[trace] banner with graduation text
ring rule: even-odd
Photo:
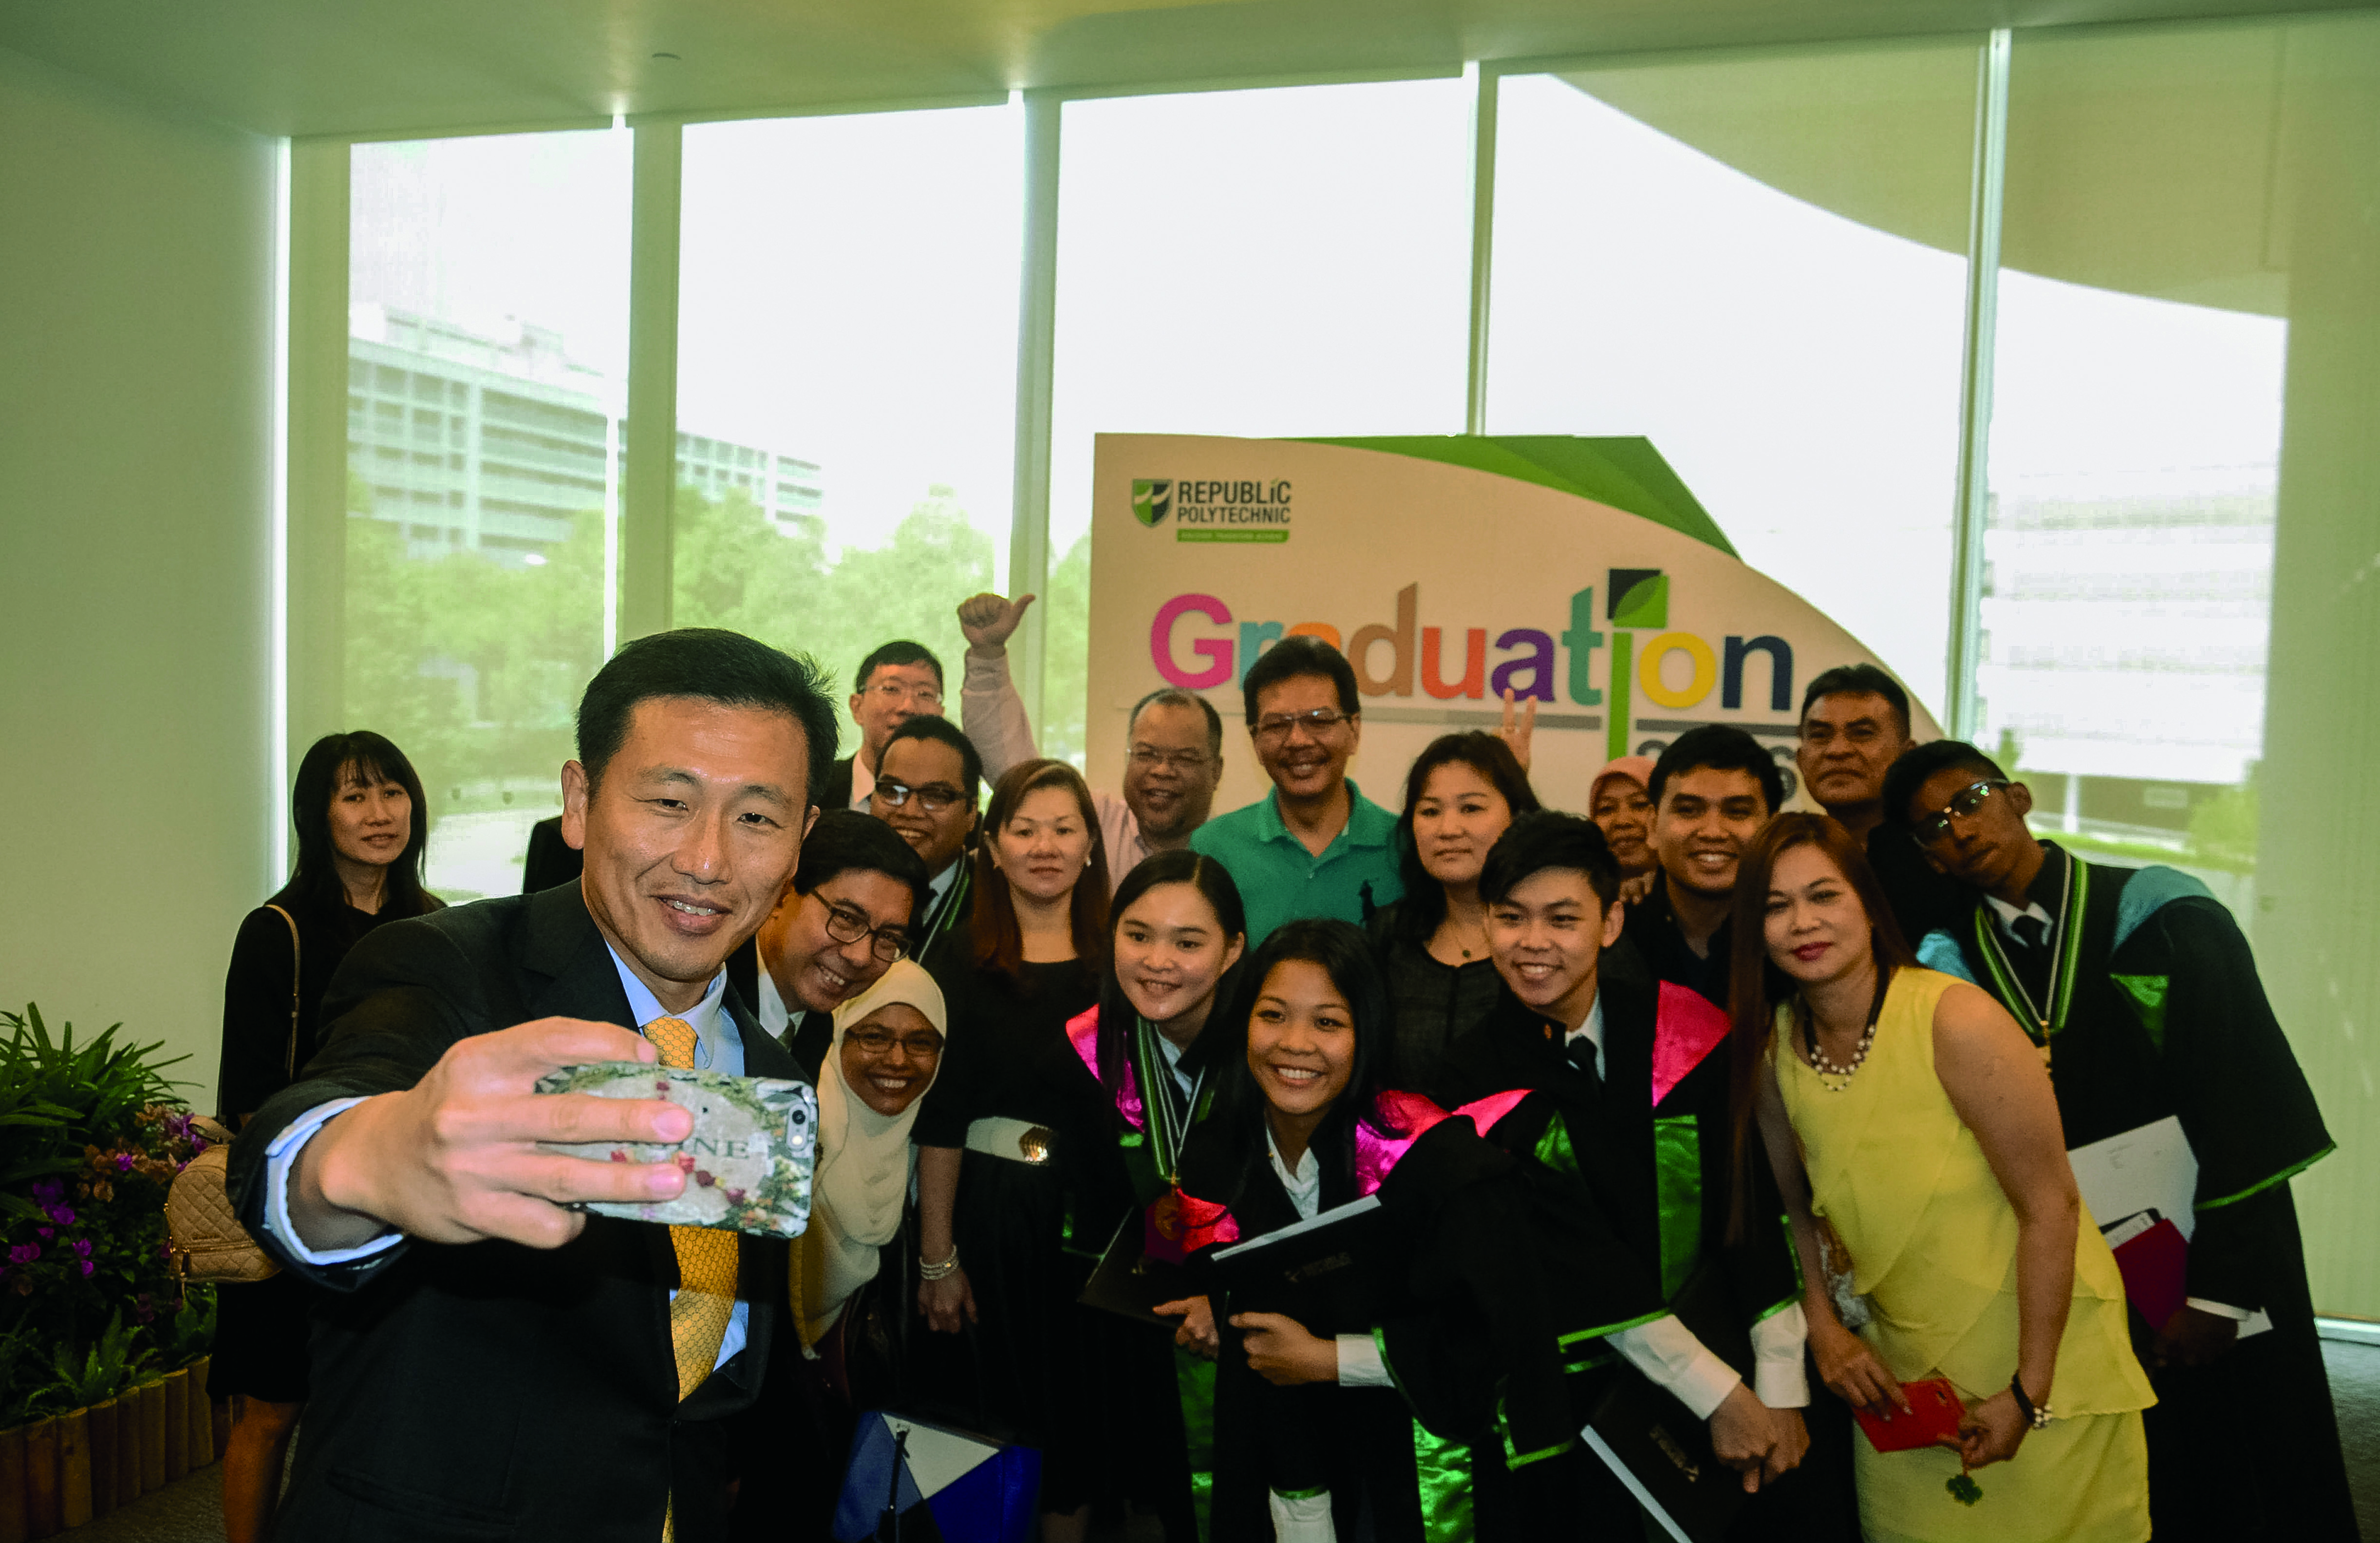
[[[1148,692],[1168,685],[1204,694],[1225,720],[1225,775],[1217,813],[1251,801],[1267,789],[1245,731],[1240,678],[1259,651],[1284,636],[1318,635],[1348,654],[1363,694],[1362,746],[1351,773],[1374,801],[1395,808],[1405,767],[1430,738],[1457,729],[1496,727],[1505,688],[1537,704],[1532,782],[1548,806],[1582,810],[1594,771],[1619,754],[1656,754],[1682,731],[1704,722],[1738,724],[1773,750],[1791,784],[1799,690],[1820,670],[1878,659],[1852,636],[1790,590],[1751,568],[1645,439],[1461,436],[1305,441],[1104,433],[1096,448],[1087,723],[1089,779],[1098,786],[1122,785],[1128,711]],[[1912,703],[1916,738],[1940,732],[1923,707]]]

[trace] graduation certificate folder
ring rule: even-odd
[[[1077,1298],[1081,1304],[1129,1318],[1169,1327],[1178,1327],[1182,1319],[1158,1315],[1156,1306],[1201,1294],[1184,1266],[1151,1257],[1145,1252],[1141,1214],[1134,1213],[1124,1219]]]
[[[1284,1314],[1318,1336],[1365,1331],[1405,1306],[1403,1252],[1377,1194],[1319,1212],[1314,1218],[1218,1249],[1207,1257],[1215,1316],[1220,1325],[1237,1313],[1258,1311]]]
[[[1739,1473],[1716,1458],[1706,1426],[1672,1395],[1653,1383],[1622,1360],[1580,1435],[1589,1448],[1603,1461],[1674,1543],[1719,1543],[1748,1500]],[[1747,1330],[1735,1318],[1728,1294],[1714,1268],[1706,1262],[1673,1301],[1670,1308],[1709,1350],[1748,1377],[1751,1361]]]
[[[2069,1158],[2081,1195],[2112,1251],[2124,1280],[2127,1296],[2152,1329],[2159,1329],[2186,1302],[2187,1245],[2194,1232],[2198,1164],[2178,1117],[2168,1117],[2070,1150]],[[2240,1326],[2240,1339],[2270,1330],[2270,1318],[2260,1309]]]

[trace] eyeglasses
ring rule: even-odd
[[[937,813],[946,810],[962,801],[965,796],[960,789],[945,784],[935,784],[915,786],[892,779],[879,779],[874,785],[873,796],[880,798],[891,807],[903,807],[914,794],[927,811]]]
[[[873,956],[887,963],[895,962],[905,955],[907,945],[905,927],[892,924],[872,927],[868,917],[855,907],[844,905],[830,905],[825,924],[827,934],[837,942],[848,944],[869,939]]]
[[[1144,770],[1154,770],[1162,767],[1184,773],[1196,773],[1208,764],[1208,758],[1201,751],[1166,752],[1146,745],[1135,745],[1129,749],[1128,758],[1132,764]]]
[[[2004,780],[1979,780],[1961,789],[1942,810],[1913,821],[1911,832],[1920,846],[1935,844],[1950,835],[1952,817],[1967,817],[1980,809],[1995,791],[2007,788],[2011,784]]]
[[[858,1046],[865,1055],[879,1057],[889,1053],[895,1044],[899,1044],[912,1060],[934,1060],[941,1053],[945,1043],[943,1037],[929,1031],[899,1036],[882,1027],[868,1026],[852,1028],[844,1034],[846,1040]]]
[[[1260,719],[1252,726],[1252,735],[1259,743],[1275,744],[1285,741],[1294,727],[1303,726],[1315,737],[1322,737],[1339,724],[1352,721],[1354,715],[1325,708],[1296,713],[1269,714]]]
[[[868,693],[884,701],[905,700],[922,707],[940,707],[943,700],[942,692],[937,687],[923,685],[912,686],[894,681],[884,681],[868,687]]]

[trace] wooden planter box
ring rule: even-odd
[[[209,1362],[203,1360],[100,1403],[0,1432],[0,1543],[30,1543],[78,1527],[219,1458],[229,1435],[229,1406],[212,1404],[204,1392]]]

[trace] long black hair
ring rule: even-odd
[[[1196,889],[1215,915],[1221,935],[1219,947],[1245,934],[1245,905],[1237,885],[1220,861],[1186,849],[1157,853],[1130,870],[1111,903],[1111,929],[1131,906],[1152,890],[1168,883],[1186,883]],[[1108,1091],[1111,1112],[1129,1062],[1128,1046],[1138,1021],[1137,1011],[1124,993],[1112,965],[1111,946],[1099,996],[1098,1045],[1099,1076]],[[1180,1060],[1184,1069],[1196,1076],[1229,1050],[1218,1051],[1218,1044],[1232,1036],[1209,1034],[1206,1029],[1221,1021],[1237,997],[1245,956],[1217,982],[1206,1026]],[[1145,1101],[1150,1090],[1141,1089]]]
[[[1406,778],[1402,809],[1395,828],[1395,844],[1404,894],[1394,909],[1393,934],[1401,940],[1423,944],[1447,917],[1445,888],[1428,874],[1420,859],[1414,830],[1415,811],[1433,772],[1443,766],[1460,763],[1473,768],[1503,797],[1513,820],[1542,807],[1511,747],[1497,735],[1477,730],[1443,735],[1430,742],[1415,760]]]
[[[442,907],[443,903],[423,889],[422,868],[426,847],[428,808],[420,779],[405,754],[386,737],[367,729],[326,735],[313,743],[302,759],[294,780],[291,808],[298,839],[297,860],[286,893],[307,905],[334,915],[346,904],[345,889],[336,869],[330,818],[331,804],[346,784],[392,782],[405,788],[412,803],[407,845],[386,869],[381,916],[411,917]]]

